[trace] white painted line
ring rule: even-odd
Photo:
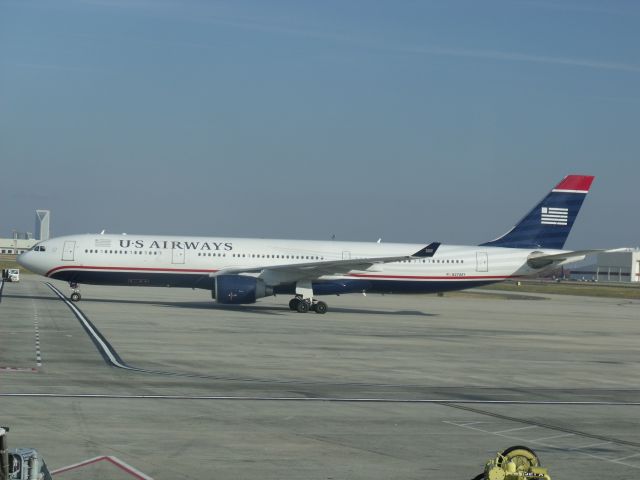
[[[554,439],[559,438],[561,438],[575,436],[575,434],[569,433],[564,433],[566,434],[561,434],[548,437],[544,437],[533,440],[530,441],[534,442],[537,442]]]
[[[576,451],[576,453],[596,459],[600,461],[604,461],[621,465],[637,469],[640,469],[640,465],[633,464],[631,463],[627,463],[620,461],[612,460],[609,458],[580,451]]]
[[[459,427],[465,427],[478,424],[486,423],[488,422],[478,421],[471,422],[461,421],[450,421],[444,420],[441,422]]]
[[[597,446],[601,446],[609,444],[612,444],[612,442],[598,442],[600,443],[596,443],[582,446],[571,448],[568,450],[576,450],[592,448]]]
[[[36,364],[39,368],[42,366],[42,358],[40,346],[40,339],[39,326],[37,312],[34,315],[35,342]],[[37,308],[34,303],[34,308]]]
[[[538,426],[532,425],[534,426],[529,426],[514,428],[509,429],[505,430],[498,431],[492,433],[499,434],[505,433],[509,432],[518,431],[536,428],[540,428]]]
[[[137,395],[115,394],[66,394],[44,393],[0,393],[0,397],[53,398],[96,398],[119,399],[143,399],[196,400],[244,400],[251,401],[258,400],[316,402],[351,402],[374,403],[396,403],[441,404],[445,407],[447,403],[454,404],[512,404],[545,405],[549,402],[521,401],[512,401],[472,400],[452,399],[431,399],[409,398],[343,397],[270,397],[250,396],[182,395]],[[591,402],[586,405],[612,405],[610,402]],[[639,402],[633,403],[618,403],[614,405],[640,405]],[[561,404],[575,405],[575,402],[565,402]],[[488,433],[492,433],[491,431],[476,429]],[[554,406],[559,403],[550,403]],[[472,429],[474,427],[463,427]]]
[[[585,456],[601,461],[623,465],[640,470],[640,465],[625,462],[618,460],[613,460],[610,458],[605,457],[601,455],[597,455],[575,449],[569,449],[579,455]],[[541,442],[540,440],[527,440],[514,436],[495,433],[495,435],[520,442],[528,442],[540,445],[541,446],[554,449],[558,449],[565,451],[565,447],[560,447],[550,444]],[[474,427],[463,427],[468,429],[490,434],[493,432]],[[614,442],[605,442],[609,444]]]
[[[631,458],[635,457],[640,456],[640,453],[637,453],[630,455],[613,460],[611,461],[616,462],[617,462]]]

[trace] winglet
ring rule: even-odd
[[[441,244],[440,242],[433,242],[428,245],[422,249],[412,255],[412,257],[429,258],[434,256],[437,250]]]

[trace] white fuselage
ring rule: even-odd
[[[32,250],[22,255],[19,260],[26,268],[46,276],[76,283],[112,285],[164,285],[211,289],[210,279],[218,272],[230,269],[264,267],[265,271],[274,266],[316,263],[362,258],[409,256],[425,246],[417,244],[290,240],[216,237],[191,237],[152,235],[110,235],[86,234],[54,238],[40,243]],[[527,259],[534,250],[526,249],[471,246],[441,245],[432,258],[414,258],[397,262],[375,264],[364,270],[354,270],[336,275],[322,275],[311,280],[319,294],[346,293],[350,291],[421,292],[452,290],[537,274],[541,271],[527,266]],[[285,274],[274,277],[264,276],[265,283],[277,290],[290,291],[290,281]],[[562,250],[535,250],[547,254],[561,253]],[[332,287],[323,289],[323,283]]]

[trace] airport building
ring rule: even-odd
[[[578,280],[604,282],[640,282],[640,249],[626,248],[608,252],[604,252],[597,254],[595,263],[577,268],[571,270],[570,277],[574,280]]]
[[[0,259],[13,260],[20,253],[27,251],[35,245],[39,241],[31,237],[31,234],[22,234],[15,231],[13,238],[0,238]]]

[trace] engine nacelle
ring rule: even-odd
[[[236,275],[221,275],[215,277],[214,286],[212,290],[212,296],[218,303],[227,304],[242,304],[255,303],[258,298],[273,295],[273,290],[265,285],[264,281],[255,277]]]

